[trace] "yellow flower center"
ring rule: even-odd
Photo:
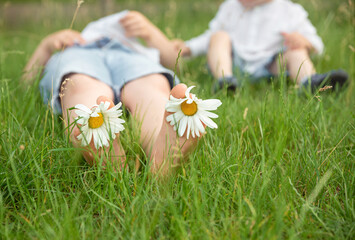
[[[187,100],[182,103],[181,104],[181,109],[184,114],[188,116],[190,116],[194,115],[197,111],[197,105],[194,101],[190,104],[186,102],[189,100]]]
[[[89,127],[92,128],[98,128],[102,125],[104,121],[103,117],[101,113],[98,113],[99,116],[97,117],[90,117],[88,121],[89,123]]]

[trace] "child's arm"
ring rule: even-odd
[[[147,46],[155,48],[160,51],[160,60],[161,64],[170,69],[174,69],[176,60],[178,53],[174,47],[173,43],[161,32],[159,28],[152,23],[142,14],[138,12],[134,11],[130,11],[127,15],[120,20],[120,23],[125,30],[127,37],[137,37],[142,39],[146,42]]]
[[[175,51],[180,52],[181,50],[180,56],[185,57],[190,57],[191,55],[191,51],[189,47],[187,46],[186,45],[184,41],[180,39],[175,39],[171,40],[171,41],[174,47]]]
[[[285,45],[291,49],[300,48],[306,48],[310,53],[319,55],[322,54],[324,47],[322,40],[318,34],[317,35],[317,30],[312,24],[308,18],[308,14],[304,8],[300,5],[290,1],[284,6],[288,7],[285,9],[283,17],[288,24],[287,33],[283,32],[281,34],[285,41]]]
[[[22,79],[26,82],[28,82],[34,78],[38,72],[38,71],[42,71],[43,66],[45,65],[51,56],[54,51],[63,49],[67,47],[72,46],[76,41],[79,43],[84,43],[84,39],[81,36],[79,32],[69,29],[65,29],[67,30],[62,30],[49,35],[43,39],[34,52],[26,65],[24,69],[24,73]]]

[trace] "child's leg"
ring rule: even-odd
[[[232,46],[230,38],[227,33],[223,31],[219,31],[212,35],[210,40],[208,52],[207,56],[208,64],[213,76],[217,79],[224,77],[229,77],[233,75],[232,54]]]
[[[222,31],[218,31],[211,36],[207,56],[208,63],[210,70],[212,74],[217,80],[214,86],[214,91],[224,88],[226,85],[228,90],[235,91],[239,84],[238,84],[237,80],[233,75],[233,69],[232,48],[232,44],[229,36],[227,32]]]
[[[75,117],[77,116],[74,111],[67,110],[73,107],[77,104],[82,104],[90,108],[94,105],[102,101],[111,101],[111,107],[113,104],[114,95],[111,88],[106,84],[84,74],[72,74],[66,77],[68,78],[63,85],[61,93],[61,101],[64,121],[66,125],[69,119],[69,124],[73,123]],[[104,150],[110,155],[110,160],[113,165],[119,164],[123,166],[125,162],[125,154],[120,144],[118,136],[117,137],[113,144],[111,151],[108,148]],[[101,157],[105,154],[102,148],[99,152],[94,148],[93,141],[90,145],[91,149],[82,153],[86,160],[91,164],[93,164],[95,159],[93,154],[98,152]],[[81,133],[77,126],[76,126],[70,134],[73,144],[79,147],[79,143],[76,137]]]
[[[341,70],[333,70],[329,72],[322,74],[317,74],[313,64],[306,49],[297,49],[293,50],[289,50],[285,52],[279,61],[275,61],[271,64],[270,69],[271,73],[275,75],[279,75],[279,66],[286,66],[291,78],[296,81],[297,85],[301,86],[306,89],[310,88],[313,92],[322,87],[326,85],[330,86],[334,89],[337,85],[341,88],[346,83],[348,79],[348,75],[345,71]]]
[[[143,148],[152,161],[152,170],[155,172],[165,163],[169,156],[171,156],[175,164],[182,158],[195,143],[196,139],[191,138],[186,141],[186,137],[176,138],[176,133],[171,125],[166,122],[166,117],[165,104],[166,104],[170,94],[170,87],[166,78],[160,74],[152,74],[132,81],[126,84],[122,91],[122,102],[131,112],[136,119],[141,122],[141,140]],[[171,92],[176,97],[185,97],[186,85],[178,84]],[[167,166],[164,171],[168,171],[168,163]]]
[[[164,117],[162,126],[157,139],[153,147],[153,153],[154,161],[151,167],[152,172],[156,173],[165,174],[169,173],[173,168],[179,165],[180,161],[187,157],[188,153],[197,145],[198,138],[186,138],[186,133],[181,137],[178,136],[176,132],[170,124],[166,121],[166,117],[172,114],[164,111]],[[185,84],[179,84],[173,88],[170,94],[176,98],[184,98],[187,87]]]
[[[292,79],[296,81],[297,84],[300,84],[302,80],[312,75],[316,72],[313,64],[306,49],[296,49],[294,50],[288,50],[284,53],[283,53],[281,57],[276,59],[270,66],[270,70],[273,75],[279,75],[280,71],[280,66],[285,67],[288,71]]]
[[[140,124],[140,138],[142,146],[148,155],[159,133],[163,120],[165,105],[169,96],[170,88],[168,81],[162,74],[151,74],[127,83],[122,90],[121,97],[122,102]]]

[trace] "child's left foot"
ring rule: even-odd
[[[151,168],[152,172],[164,174],[168,173],[171,168],[178,166],[181,160],[188,155],[188,154],[196,145],[200,137],[193,138],[190,136],[187,140],[187,132],[184,133],[182,137],[179,137],[177,132],[174,130],[174,126],[172,126],[167,122],[166,117],[172,114],[165,111],[164,117],[163,124],[153,148],[152,157],[152,163]],[[187,87],[185,84],[179,84],[173,88],[170,94],[176,98],[184,98]]]
[[[91,165],[98,164],[102,159],[102,164],[105,168],[108,164],[112,165],[113,169],[116,170],[122,169],[125,165],[126,159],[125,153],[119,140],[119,134],[117,133],[115,138],[112,142],[109,147],[102,146],[97,148],[94,143],[94,136],[88,145],[83,149],[85,149],[82,153],[86,161]],[[78,137],[81,133],[80,129],[76,125],[73,130],[72,142],[73,142],[75,146],[79,147],[81,145],[81,141],[78,140]],[[109,102],[110,104],[109,109],[115,106],[113,102],[108,98],[104,96],[97,97],[97,104],[100,104],[102,102]]]
[[[341,70],[334,70],[327,73],[321,74],[315,74],[310,77],[310,82],[308,79],[304,81],[301,85],[303,86],[301,87],[308,89],[309,87],[311,91],[314,92],[321,88],[325,86],[331,86],[334,91],[337,85],[338,85],[339,88],[343,87],[344,83],[345,85],[348,79],[348,75],[345,71]]]

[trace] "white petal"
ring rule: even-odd
[[[122,124],[120,124],[125,122],[125,121],[121,119],[116,119],[114,120],[109,120],[109,124],[110,128],[112,128],[111,130],[115,132],[113,133],[117,133],[123,130],[124,130],[124,128]]]
[[[170,122],[171,125],[175,125],[177,123],[184,117],[186,116],[181,112],[183,111],[178,111],[180,112],[177,112],[168,116],[167,116],[166,120],[169,122]]]
[[[177,122],[175,122],[174,114],[171,114],[167,116],[166,119],[167,122],[171,123],[171,125],[173,125]]]
[[[195,131],[191,131],[191,135],[194,139],[195,137]]]
[[[181,111],[179,111],[174,114],[175,115],[175,119],[178,121],[179,121],[186,115]]]
[[[119,110],[119,108],[118,103],[117,105],[107,110],[106,113],[117,113],[118,114],[122,112],[123,111]]]
[[[222,103],[220,100],[216,99],[207,99],[209,100],[204,100],[200,102],[198,106],[199,106],[199,109],[208,110],[216,110]]]
[[[171,114],[167,116],[166,119],[171,125],[174,125],[179,122],[176,120],[175,114]]]
[[[195,87],[196,86],[191,86],[188,88],[187,89],[185,93],[186,98],[189,98],[190,100],[190,93],[191,89]]]
[[[196,136],[199,137],[200,137],[200,133],[197,128],[195,131]]]
[[[193,126],[192,125],[192,118],[191,117],[187,117],[187,139],[189,139],[190,131],[190,130]]]
[[[214,113],[203,110],[200,110],[199,113],[201,115],[203,115],[210,118],[218,118],[218,115]]]
[[[105,101],[104,105],[104,109],[107,110],[109,108],[110,104],[110,102],[109,101]]]
[[[115,136],[116,135],[114,134],[119,132],[117,126],[117,124],[112,122],[111,122],[107,124],[106,123],[105,127],[107,134],[107,138],[110,139],[110,135],[113,140]]]
[[[78,116],[78,118],[87,118],[87,119],[91,117],[89,116],[93,113],[91,112],[89,115],[88,113],[81,110],[75,110],[75,112]]]
[[[91,109],[86,106],[82,104],[77,104],[76,106],[75,104],[75,109],[80,110],[83,112],[88,113],[86,114],[90,114],[92,113]]]
[[[104,113],[103,116],[105,121],[107,121],[109,119],[117,119],[118,117],[118,116],[117,112],[110,112],[108,111]]]
[[[117,109],[121,108],[122,104],[122,102],[120,102],[114,107],[117,107]]]
[[[92,136],[91,129],[86,125],[85,125],[80,128],[82,129],[80,129],[82,133],[76,138],[81,141],[81,145],[84,146],[88,145],[90,143]]]
[[[90,114],[84,111],[80,110],[76,109],[78,110],[73,111],[80,117],[82,117],[89,118],[91,113]]]
[[[109,136],[106,136],[107,132],[106,133],[105,129],[100,129],[97,131],[98,133],[101,145],[102,146],[109,146],[109,144],[107,138]]]
[[[84,118],[80,117],[81,118],[75,118],[77,119],[76,122],[78,124],[82,125],[86,122]]]
[[[101,144],[100,144],[99,140],[99,136],[97,131],[96,128],[93,132],[93,139],[95,148],[98,149]]]
[[[92,134],[93,136],[92,131],[93,133],[92,129],[88,128],[86,131],[85,137],[85,141],[84,139],[86,145],[90,144],[90,143],[92,139]]]
[[[109,135],[110,132],[110,129],[106,128],[103,124],[102,127],[100,129],[101,133],[105,139],[110,140],[110,135],[109,137],[110,133]]]
[[[119,103],[112,107],[113,108],[108,109],[108,111],[112,110],[115,111],[119,110],[122,105],[122,104],[120,101]]]
[[[174,113],[180,111],[181,109],[180,105],[175,105],[177,106],[169,106],[165,108],[167,112],[171,112]]]
[[[94,112],[89,116],[92,117],[99,117],[99,115],[96,111]]]
[[[187,116],[183,117],[179,123],[178,129],[178,133],[181,138],[184,134],[186,129],[187,123],[187,117],[185,117]]]
[[[98,109],[101,111],[99,112],[104,112],[108,109],[105,109],[105,102],[101,101],[98,106]]]
[[[199,118],[199,115],[196,116],[196,115],[192,118],[194,119],[194,123],[196,128],[195,131],[197,136],[201,136],[198,134],[199,132],[203,133],[205,132],[205,128],[204,128],[202,123],[201,122]]]
[[[176,112],[180,110],[181,108],[181,106],[180,106],[182,102],[186,101],[186,97],[185,99],[180,99],[177,101],[168,101],[166,105],[165,106],[166,111],[169,112]]]
[[[209,118],[203,115],[200,115],[200,120],[206,125],[211,128],[218,128],[217,124],[214,122]]]

